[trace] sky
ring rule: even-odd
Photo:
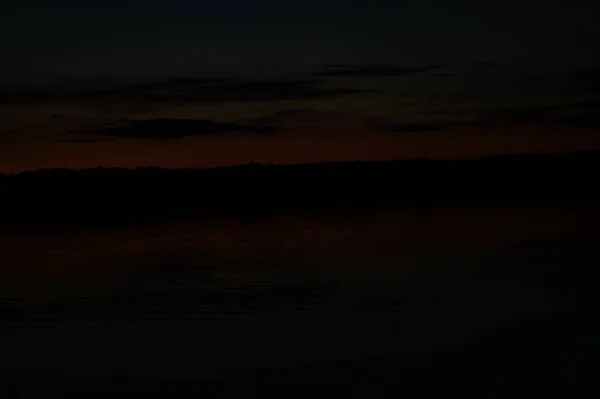
[[[143,166],[200,167],[257,162],[283,163],[414,158],[465,158],[507,153],[534,153],[600,149],[600,56],[596,44],[600,29],[594,18],[600,14],[600,4],[577,1],[441,1],[259,0],[183,1],[124,0],[50,1],[7,0],[0,7],[0,172],[11,173],[40,168],[133,167]]]

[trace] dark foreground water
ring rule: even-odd
[[[563,394],[569,397],[589,395],[600,350],[595,295],[600,256],[598,215],[593,206],[501,206],[471,207],[464,206],[297,215],[221,221],[183,220],[140,227],[5,230],[0,238],[0,397],[266,397],[302,397],[325,394],[329,397],[437,397],[457,394],[466,397]]]

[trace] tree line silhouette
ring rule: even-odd
[[[536,155],[502,156],[481,159],[454,161],[416,159],[384,162],[340,162],[287,165],[258,164],[254,163],[238,166],[198,169],[170,169],[147,167],[133,169],[100,167],[80,170],[58,169],[44,169],[9,175],[0,175],[0,193],[3,205],[0,211],[2,224],[51,223],[55,225],[92,222],[149,221],[163,218],[195,216],[260,216],[287,211],[355,209],[366,207],[431,206],[456,201],[467,203],[530,201],[538,202],[570,200],[591,201],[598,199],[594,175],[600,164],[600,152],[578,152],[559,155]]]

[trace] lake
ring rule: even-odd
[[[3,396],[42,397],[111,397],[129,394],[166,397],[196,395],[222,397],[253,396],[300,397],[322,393],[360,397],[424,397],[455,392],[474,397],[495,393],[574,391],[599,354],[594,302],[600,243],[599,215],[595,206],[521,204],[447,205],[392,209],[268,215],[259,218],[181,219],[142,225],[4,230],[0,238],[0,361]]]

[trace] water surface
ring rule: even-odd
[[[555,374],[570,378],[597,349],[591,324],[599,238],[598,216],[594,209],[563,205],[559,206],[463,206],[288,215],[236,220],[178,220],[143,226],[5,231],[0,239],[0,326],[2,359],[7,391],[40,396],[138,392],[160,395],[210,393],[223,396],[273,391],[290,395],[316,385],[339,392],[342,386],[359,396],[386,397],[400,392],[425,395],[428,390],[455,388],[476,393],[490,388],[490,381],[505,381],[499,385],[508,391],[533,386]]]

